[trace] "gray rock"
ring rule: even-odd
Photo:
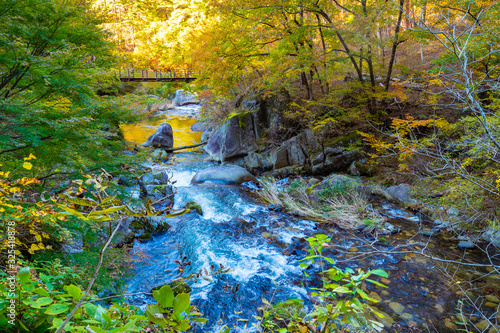
[[[401,230],[390,223],[386,222],[384,225],[384,229],[388,231],[387,232],[391,234],[395,234],[399,232]]]
[[[193,124],[190,129],[194,132],[203,132],[207,130],[207,125],[205,123],[201,122],[196,122],[198,123]]]
[[[273,164],[270,162],[268,157],[264,154],[259,154],[252,152],[241,159],[241,166],[246,168],[250,172],[253,174],[258,175],[262,174],[264,172],[269,171],[273,169]]]
[[[196,96],[189,92],[182,90],[178,90],[175,92],[175,96],[173,100],[173,101],[175,105],[180,106],[194,104],[198,104],[200,103]]]
[[[211,136],[214,132],[214,129],[212,127],[208,127],[202,134],[201,137],[201,141],[203,142],[208,141]]]
[[[419,231],[419,235],[420,234],[424,236],[429,237],[435,236],[436,233],[432,230],[428,229],[424,229],[424,230]]]
[[[491,227],[486,228],[482,235],[483,240],[492,244],[498,248],[500,248],[500,230],[497,228]]]
[[[334,172],[346,172],[353,163],[361,158],[361,153],[354,151],[349,151],[339,146],[340,147],[325,147],[324,152],[317,155],[312,159],[313,161],[312,170],[313,174],[328,174]]]
[[[144,188],[144,195],[148,198],[155,200],[159,200],[168,196],[172,196],[171,197],[167,199],[173,200],[173,189],[172,185],[145,185]]]
[[[203,170],[199,172],[195,175],[191,181],[192,184],[198,184],[206,182],[211,182],[229,185],[232,184],[240,184],[244,182],[253,181],[257,182],[257,179],[246,170],[246,169],[239,166],[231,165],[223,165],[225,166],[211,167]]]
[[[159,149],[155,149],[152,154],[153,159],[158,160],[165,160],[168,158],[168,154],[165,150],[158,148]]]
[[[403,184],[399,184],[401,185],[393,186],[387,188],[387,191],[392,198],[400,202],[407,203],[411,202],[410,193],[411,195],[411,188],[409,185]]]
[[[458,217],[460,215],[460,211],[457,209],[453,207],[451,208],[450,208],[446,211],[447,212],[445,213],[451,217]]]
[[[248,155],[249,153],[258,149],[257,141],[259,137],[256,122],[256,114],[251,112],[233,116],[226,120],[210,137],[204,149],[210,155],[213,160],[221,162]]]
[[[351,191],[355,191],[362,194],[367,192],[367,188],[363,185],[361,180],[352,178],[347,176],[335,174],[332,174],[328,176],[311,190],[312,194],[323,196],[334,196],[340,194],[347,194]]]
[[[459,248],[466,249],[471,249],[475,248],[475,244],[473,242],[469,241],[460,241],[458,245]]]
[[[147,147],[154,147],[173,148],[173,131],[171,125],[167,123],[162,123],[157,130],[155,134],[152,134],[142,146]]]

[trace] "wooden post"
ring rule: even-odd
[[[127,69],[128,74],[127,75],[128,81],[130,81],[130,69]]]

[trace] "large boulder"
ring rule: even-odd
[[[189,92],[182,90],[177,90],[174,97],[173,101],[176,106],[181,106],[193,104],[198,104],[200,103],[196,96]]]
[[[250,181],[257,181],[255,177],[251,174],[244,168],[234,165],[226,165],[222,166],[211,167],[198,172],[192,179],[191,182],[193,184],[198,184],[206,182],[210,182],[222,184],[226,185],[239,184]]]
[[[249,153],[258,149],[257,141],[259,137],[256,121],[256,113],[249,111],[238,114],[232,114],[210,137],[207,144],[204,148],[206,152],[210,155],[212,160],[219,161],[226,161],[239,157],[248,155]]]
[[[147,147],[152,147],[173,148],[173,130],[170,124],[166,123],[162,123],[157,130],[156,133],[152,134],[142,146]]]
[[[258,143],[264,135],[267,139],[278,140],[286,129],[286,125],[283,121],[283,114],[288,110],[290,99],[288,92],[282,91],[266,97],[258,96],[245,99],[241,97],[235,100],[232,106],[233,112],[215,132],[211,136],[205,148],[206,152],[210,154],[212,159],[218,161],[228,161],[243,157],[253,152],[257,152],[259,145]]]

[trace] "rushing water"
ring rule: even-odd
[[[303,298],[307,307],[311,305],[307,295],[316,282],[313,277],[306,279],[299,265],[299,260],[305,256],[307,247],[304,238],[317,233],[325,233],[332,237],[333,248],[328,252],[343,267],[370,269],[381,268],[389,271],[388,289],[368,285],[368,292],[377,292],[383,300],[377,306],[403,325],[418,326],[427,325],[431,331],[447,332],[443,324],[457,305],[454,291],[432,263],[420,258],[389,253],[398,246],[414,242],[424,242],[431,248],[446,246],[417,234],[421,222],[419,218],[391,204],[382,202],[374,207],[387,217],[391,223],[402,228],[405,232],[386,237],[389,241],[384,244],[375,244],[372,239],[338,230],[332,226],[319,226],[312,222],[284,213],[270,211],[253,199],[249,189],[244,187],[216,185],[191,185],[191,179],[198,171],[214,165],[204,160],[205,156],[200,150],[195,149],[189,152],[176,154],[176,158],[163,165],[151,165],[154,172],[165,170],[171,175],[177,189],[174,208],[183,208],[188,201],[194,201],[202,207],[203,216],[193,212],[168,220],[172,228],[160,235],[155,235],[152,241],[134,243],[134,250],[148,256],[146,262],[138,266],[128,284],[128,293],[148,292],[154,287],[166,284],[181,276],[176,261],[191,262],[185,269],[184,275],[223,267],[231,269],[228,273],[203,279],[191,284],[193,303],[209,321],[199,332],[217,332],[224,324],[241,332],[254,330],[251,324],[259,321],[253,317],[260,314],[258,308],[263,306],[263,298],[274,302],[295,298]],[[138,124],[123,126],[125,138],[132,143],[143,143],[164,120],[174,127],[174,140],[176,147],[200,142],[200,133],[190,132],[190,126],[197,121],[185,115],[196,111],[196,107],[191,107],[179,113],[161,115]],[[138,296],[128,300],[141,307],[155,302],[149,296]],[[372,255],[358,255],[350,250],[354,248],[361,252],[374,251]],[[394,301],[402,306],[403,310],[395,310]],[[461,250],[454,249],[458,257]]]

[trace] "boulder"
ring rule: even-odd
[[[166,123],[162,123],[157,130],[156,133],[152,134],[142,146],[147,147],[152,147],[173,148],[173,130],[170,124]]]
[[[244,182],[253,181],[257,181],[257,179],[252,175],[244,168],[234,165],[226,165],[224,166],[210,167],[199,172],[192,178],[191,183],[194,184],[198,184],[206,182],[212,182],[227,185],[236,184],[240,184]]]
[[[311,194],[318,195],[321,197],[334,197],[338,195],[348,195],[353,191],[361,194],[363,193],[367,193],[368,191],[367,187],[363,185],[361,180],[352,178],[347,176],[336,174],[331,174],[325,178],[318,184],[314,186],[311,190]]]
[[[244,112],[246,113],[235,114],[231,115],[211,136],[207,144],[204,148],[206,152],[210,155],[212,160],[219,161],[227,161],[231,159],[248,155],[249,153],[258,149],[257,140],[259,139],[256,120],[256,114],[253,112]]]
[[[197,122],[190,127],[191,131],[196,132],[203,132],[207,130],[207,125],[205,123],[201,122]]]
[[[386,190],[392,198],[398,201],[403,203],[407,203],[411,202],[410,193],[411,195],[411,186],[410,186],[406,184],[401,184],[399,185],[390,187]]]
[[[173,101],[176,106],[181,106],[193,104],[198,104],[200,103],[196,96],[189,92],[185,91],[181,89],[176,91],[175,94]]]

